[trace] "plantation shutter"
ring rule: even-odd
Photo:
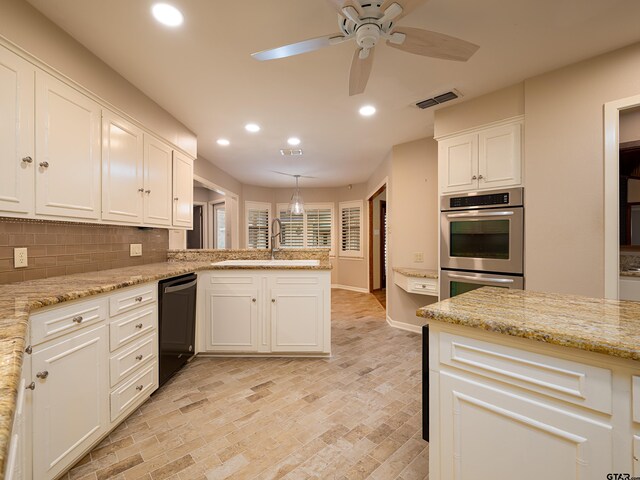
[[[281,209],[279,213],[279,217],[282,223],[282,234],[280,240],[281,241],[280,245],[284,248],[304,248],[304,215],[302,214],[295,215],[290,213],[286,210]]]
[[[264,207],[247,207],[247,225],[248,229],[247,246],[248,248],[261,249],[265,249],[269,248],[269,209]]]
[[[348,256],[361,256],[362,250],[361,246],[362,242],[361,230],[362,216],[362,202],[349,202],[340,205],[340,219],[341,223],[340,246],[341,255]]]
[[[331,208],[318,208],[314,209],[307,209],[306,213],[307,219],[307,247],[314,248],[331,248],[332,240],[331,236],[332,224],[332,212]]]

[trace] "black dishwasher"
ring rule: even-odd
[[[195,333],[196,295],[197,275],[193,273],[160,281],[159,288],[159,384],[162,385],[175,373],[194,355]]]

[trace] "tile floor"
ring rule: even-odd
[[[332,306],[333,357],[329,359],[197,358],[171,380],[68,473],[65,479],[174,480],[269,479],[336,479],[415,480],[428,478],[428,444],[421,439],[421,356],[419,335],[391,328],[386,324],[384,311],[373,295],[333,289]]]

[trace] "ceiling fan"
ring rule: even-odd
[[[295,174],[291,174],[283,172],[277,171],[272,171],[272,173],[274,173],[291,177],[296,178],[304,178],[315,179],[318,178],[314,176],[310,176]]]
[[[457,38],[436,32],[410,27],[396,26],[397,22],[427,0],[328,0],[337,11],[340,29],[339,33],[315,38],[252,54],[253,58],[262,61],[282,58],[309,52],[355,39],[357,44],[352,61],[349,82],[349,95],[353,96],[364,92],[371,72],[375,48],[380,38],[386,40],[387,45],[400,50],[419,55],[447,60],[466,61],[478,50],[479,46]]]

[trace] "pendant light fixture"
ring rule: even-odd
[[[288,210],[289,214],[299,215],[304,214],[304,203],[301,195],[300,195],[298,183],[301,175],[294,175],[296,182],[296,187],[295,191],[292,195]]]

